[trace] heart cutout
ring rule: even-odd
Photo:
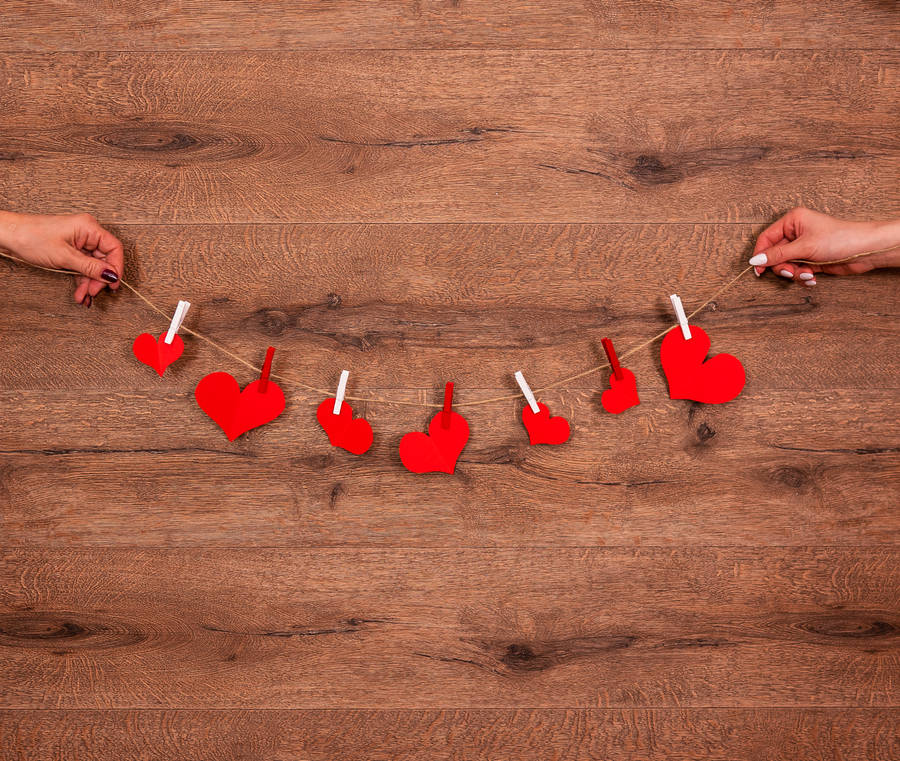
[[[661,363],[668,382],[671,399],[686,399],[709,404],[725,403],[737,397],[744,387],[746,379],[744,368],[736,357],[724,353],[705,359],[711,346],[710,339],[702,329],[690,325],[692,338],[686,341],[679,326],[670,330],[663,339],[660,349]]]
[[[458,459],[469,438],[469,427],[467,422],[461,415],[450,411],[450,427],[444,428],[442,423],[444,412],[438,412],[431,420],[428,427],[428,434],[417,432],[408,433],[402,437],[399,447],[401,461],[407,469],[414,473],[440,472],[453,473]]]
[[[319,423],[328,435],[330,443],[334,446],[342,448],[356,455],[364,454],[371,446],[373,442],[373,432],[369,423],[363,418],[352,419],[352,408],[346,402],[342,402],[339,414],[333,414],[335,398],[325,399],[318,407],[316,416]]]
[[[558,416],[551,416],[548,408],[545,404],[538,402],[539,412],[534,414],[529,404],[524,406],[522,413],[522,421],[529,434],[529,441],[531,445],[543,444],[556,445],[564,443],[570,437],[570,427],[568,422],[565,418]]]
[[[640,402],[636,386],[636,379],[633,373],[625,368],[620,368],[623,378],[618,380],[613,372],[609,379],[610,387],[601,394],[601,404],[606,411],[615,414],[619,414],[630,408],[639,404]]]
[[[161,378],[166,368],[182,355],[184,348],[183,339],[176,333],[171,344],[165,344],[164,337],[168,331],[164,331],[157,339],[148,333],[143,333],[138,336],[133,343],[132,349],[135,356],[139,361],[153,368]]]
[[[205,376],[198,384],[195,390],[195,396],[199,405],[207,415],[221,427],[230,441],[251,429],[269,422],[282,413],[285,407],[285,398],[279,386],[270,379],[264,394],[258,390],[260,381],[256,380],[252,382],[242,391],[234,378],[228,372],[217,372]]]

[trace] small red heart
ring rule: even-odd
[[[228,372],[217,372],[205,376],[198,384],[195,390],[195,397],[201,409],[221,427],[230,441],[251,429],[269,422],[281,414],[285,407],[285,398],[279,386],[269,378],[265,393],[258,391],[259,380],[253,381],[242,391],[234,378]]]
[[[176,333],[171,344],[165,344],[164,337],[168,331],[164,331],[157,339],[148,333],[142,333],[135,340],[132,347],[135,357],[141,362],[155,369],[161,378],[166,368],[182,355],[184,348],[183,339]]]
[[[640,402],[636,386],[636,378],[631,371],[623,367],[621,371],[623,376],[621,380],[617,379],[614,373],[609,377],[610,388],[601,394],[601,403],[606,411],[615,414],[619,414],[630,408],[639,404]]]
[[[469,437],[469,426],[462,416],[454,412],[450,412],[450,426],[444,429],[442,421],[444,412],[438,412],[431,420],[428,427],[428,434],[417,432],[408,433],[402,437],[399,447],[401,461],[408,470],[415,473],[440,472],[453,473],[458,459]]]
[[[565,418],[558,416],[550,416],[549,409],[545,404],[538,402],[539,412],[535,414],[527,403],[522,412],[522,421],[528,431],[531,445],[544,444],[555,445],[564,443],[570,437],[570,426]]]
[[[745,384],[746,378],[744,368],[737,358],[729,354],[722,353],[705,360],[711,345],[710,339],[702,329],[691,325],[690,330],[692,338],[686,341],[679,326],[670,330],[663,339],[660,349],[661,363],[667,379],[672,399],[688,399],[703,403],[716,404],[727,402],[738,396]]]
[[[319,423],[328,435],[330,443],[334,446],[343,448],[353,454],[359,455],[365,453],[371,446],[373,442],[373,432],[369,423],[363,418],[352,419],[352,408],[346,402],[342,402],[339,414],[333,414],[335,398],[325,399],[318,407],[316,416]]]

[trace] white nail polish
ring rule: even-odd
[[[760,253],[755,255],[748,260],[750,265],[758,266],[767,264],[767,257],[765,253]]]
[[[762,274],[758,269],[754,267],[754,273],[758,278],[761,277],[761,273]]]
[[[815,286],[817,281],[813,280],[806,280],[805,282],[804,280],[804,285],[811,286]]]
[[[787,270],[782,270],[778,273],[781,275],[788,278],[792,278],[793,277],[793,273],[791,271]]]
[[[815,276],[811,273],[800,273],[799,278],[802,280],[806,281],[813,280]]]

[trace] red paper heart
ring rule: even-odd
[[[316,416],[319,423],[326,432],[332,445],[343,448],[353,454],[359,455],[365,453],[371,446],[373,442],[373,433],[370,424],[363,418],[353,419],[351,406],[343,401],[338,415],[333,413],[335,398],[325,399],[318,407]]]
[[[133,353],[138,360],[156,370],[161,377],[166,368],[181,356],[185,347],[180,336],[176,333],[171,344],[165,344],[164,337],[168,331],[164,331],[158,339],[147,333],[140,334],[133,343]]]
[[[458,458],[466,444],[469,436],[469,426],[462,416],[454,412],[450,412],[450,428],[444,428],[442,422],[443,412],[438,412],[430,421],[427,435],[420,432],[407,433],[401,440],[399,447],[401,461],[408,470],[415,473],[440,472],[453,473]]]
[[[279,386],[270,379],[264,394],[258,390],[259,380],[252,381],[242,392],[235,378],[226,372],[217,372],[208,375],[199,382],[195,390],[195,397],[201,409],[221,427],[230,441],[251,429],[269,422],[277,417],[285,409],[285,398]]]
[[[745,371],[739,360],[730,354],[718,354],[704,361],[710,348],[710,339],[702,329],[691,325],[690,330],[692,338],[686,341],[679,326],[670,330],[663,339],[660,350],[661,362],[669,385],[670,397],[674,399],[689,399],[703,403],[716,404],[727,402],[738,396],[745,384]]]
[[[531,445],[544,444],[554,445],[561,444],[568,440],[570,433],[569,423],[563,417],[555,416],[550,416],[549,409],[545,404],[538,402],[539,412],[534,414],[529,404],[524,406],[522,413],[522,421],[528,431]]]
[[[640,404],[636,386],[636,378],[631,371],[623,367],[621,371],[623,376],[621,380],[617,379],[614,373],[609,377],[610,388],[601,394],[601,403],[606,411],[615,414],[620,414],[631,407]]]

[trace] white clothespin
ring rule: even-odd
[[[686,340],[690,340],[692,336],[691,335],[690,329],[680,297],[673,293],[670,297],[684,338]]]
[[[179,300],[177,307],[164,340],[165,344],[171,344],[174,338],[181,326],[190,307],[190,302]]]
[[[529,385],[525,380],[521,371],[516,371],[514,376],[533,413],[538,414],[540,410],[534,395]]]
[[[344,370],[341,372],[333,409],[333,414],[339,416],[345,394],[349,374],[349,370]]]

